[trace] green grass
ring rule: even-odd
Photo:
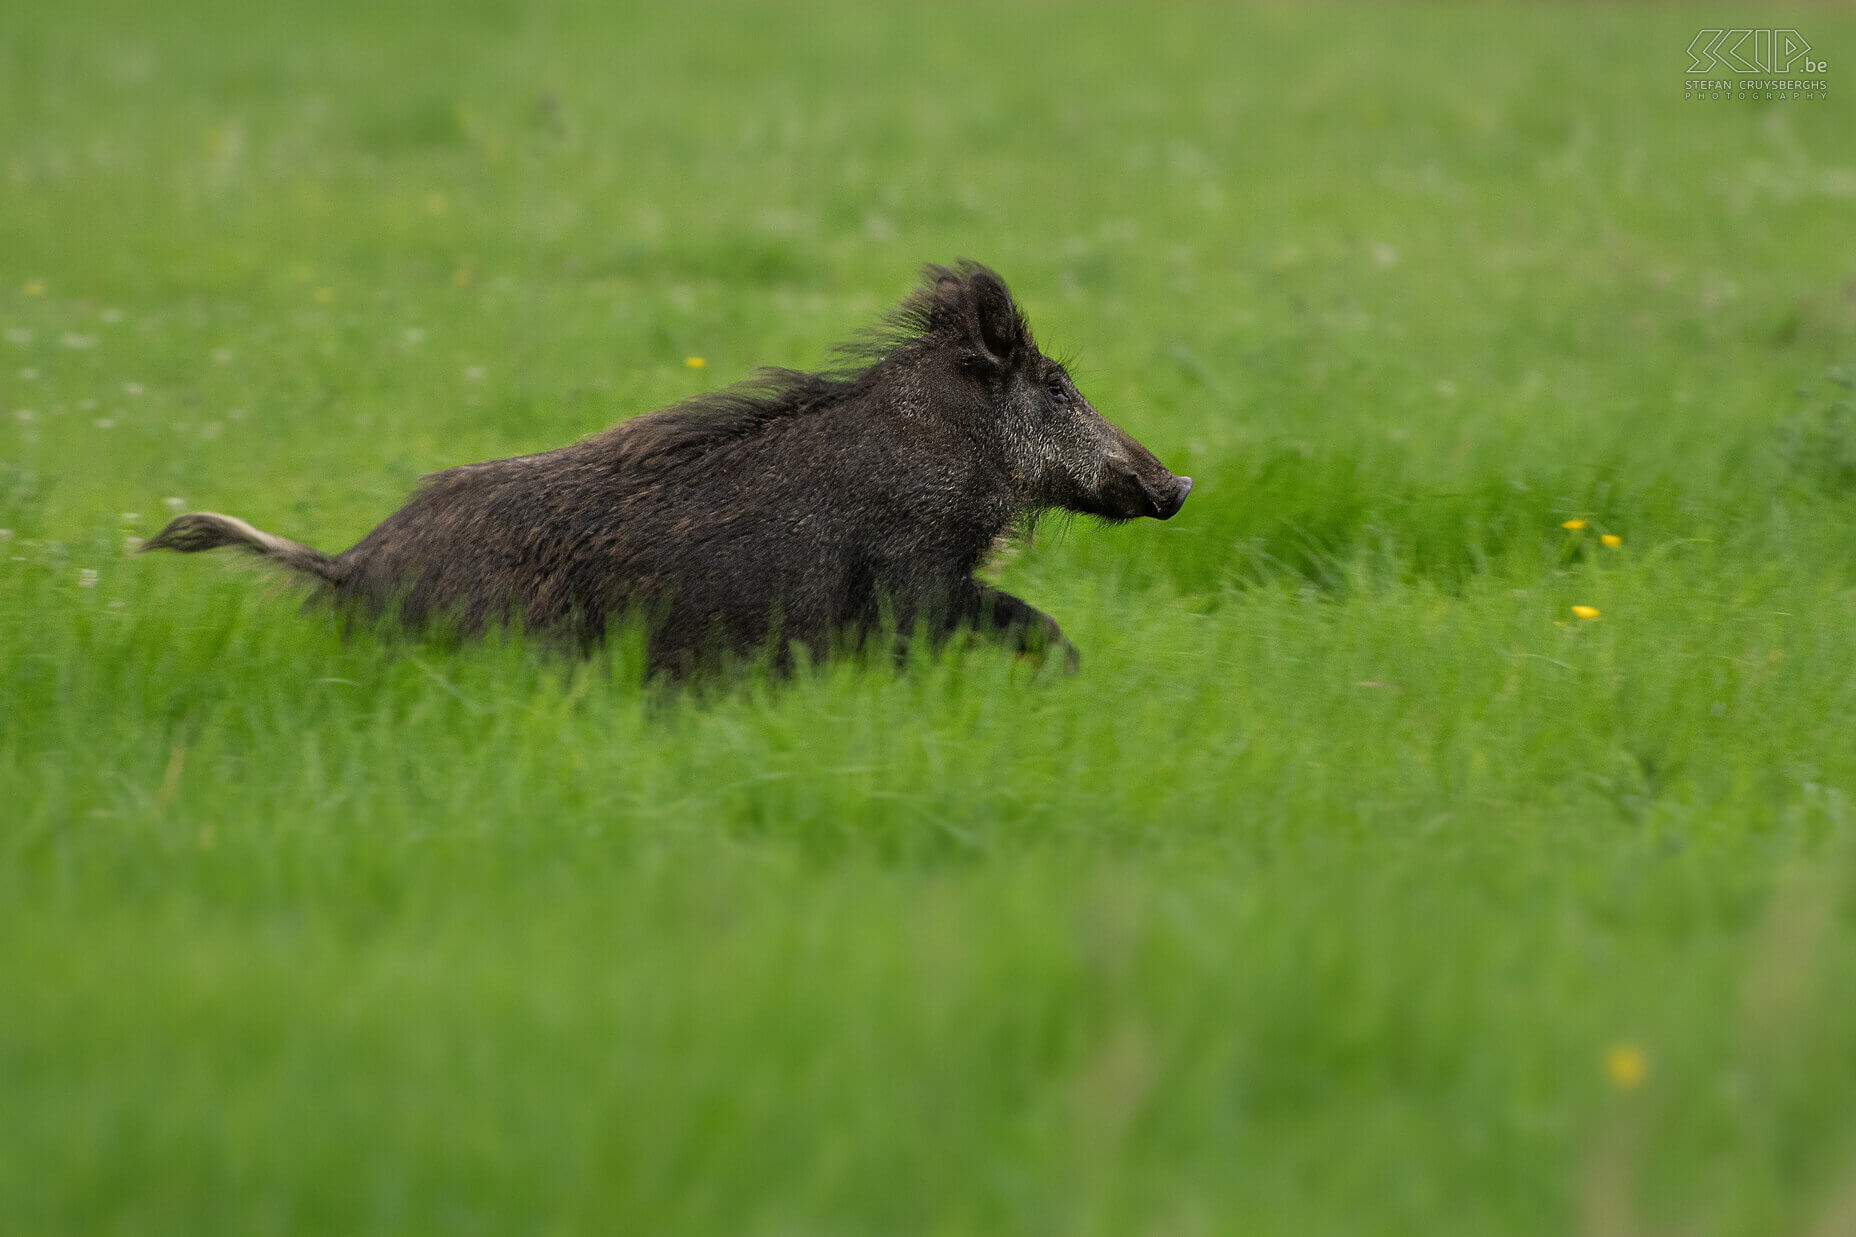
[[[0,1229],[13,1234],[219,1232],[1829,1234],[1856,1225],[1856,742],[1856,166],[1846,74],[1856,17],[1822,8],[1788,19],[1831,64],[1828,101],[1682,101],[1694,17],[1678,9],[876,7],[64,5],[32,2],[0,28],[0,1062]],[[581,666],[507,639],[467,647],[351,635],[224,559],[126,556],[178,501],[339,550],[389,513],[423,471],[556,444],[768,364],[813,367],[908,288],[919,263],[966,255],[996,266],[1095,403],[1199,484],[1172,523],[1050,526],[998,568],[1001,582],[1055,615],[1085,652],[1079,677],[1041,675],[986,646],[899,668],[834,662],[777,686],[752,677],[679,696],[641,686],[634,647]],[[1605,1063],[1634,1049],[1648,1067],[1638,1086]]]

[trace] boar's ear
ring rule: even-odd
[[[1003,281],[989,270],[979,268],[971,273],[968,283],[977,342],[991,358],[1003,364],[1015,363],[1029,344],[1029,332]]]

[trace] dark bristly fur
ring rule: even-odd
[[[627,421],[558,450],[453,468],[430,476],[406,504],[349,550],[332,557],[213,512],[181,515],[142,548],[190,552],[233,545],[311,576],[335,601],[416,623],[437,618],[473,631],[508,619],[596,644],[615,615],[634,611],[648,623],[652,667],[674,673],[714,653],[771,650],[782,660],[795,642],[820,655],[835,641],[925,623],[936,636],[977,625],[1032,653],[1061,646],[1072,669],[1078,654],[1048,615],[973,578],[992,545],[1014,522],[1057,508],[1115,520],[1175,514],[1191,486],[1083,400],[1063,368],[1041,354],[1002,280],[978,263],[929,267],[922,286],[889,318],[888,329],[849,352],[863,364],[828,375],[768,369],[757,381]]]

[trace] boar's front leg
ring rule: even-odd
[[[1010,647],[1043,660],[1054,650],[1062,649],[1065,673],[1075,674],[1080,666],[1080,652],[1064,635],[1056,621],[1052,617],[1014,595],[984,585],[975,585],[973,597],[973,613],[969,616],[979,630],[1001,636]]]

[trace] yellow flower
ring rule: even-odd
[[[1621,546],[1622,542],[1621,536],[1614,534],[1606,533],[1600,535],[1600,540],[1603,545],[1609,548],[1617,548]]]
[[[326,304],[332,301],[334,293],[332,288],[324,286],[316,288],[313,293],[313,299],[318,303]]]
[[[1572,605],[1571,610],[1577,618],[1589,620],[1599,618],[1600,611],[1596,608],[1588,605]]]
[[[705,358],[698,356],[689,356],[684,359],[684,363],[688,368],[699,369],[706,367],[706,362]]]
[[[42,295],[45,290],[44,282],[35,279],[27,282],[22,286],[22,291],[25,296],[34,297]]]
[[[1644,1081],[1648,1071],[1647,1059],[1641,1048],[1629,1043],[1618,1043],[1608,1049],[1604,1057],[1604,1072],[1611,1085],[1620,1090],[1627,1091],[1636,1089]]]
[[[1577,531],[1584,528],[1586,523],[1584,519],[1575,517],[1562,522],[1560,526],[1565,529]]]

